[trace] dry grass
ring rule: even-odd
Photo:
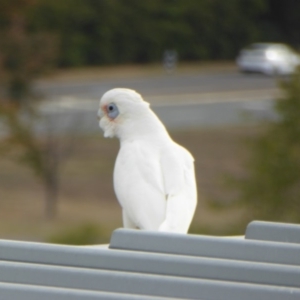
[[[46,241],[52,235],[84,224],[91,223],[100,228],[103,235],[101,241],[108,242],[112,231],[122,225],[120,208],[114,195],[112,184],[113,165],[119,147],[118,140],[104,139],[100,134],[96,136],[78,137],[72,154],[62,166],[60,175],[61,183],[57,218],[51,222],[44,219],[43,212],[43,189],[40,183],[28,169],[4,157],[0,157],[0,238]],[[195,158],[199,197],[199,205],[190,231],[213,234],[239,234],[244,232],[247,218],[243,207],[231,206],[233,195],[225,186],[223,180],[226,173],[238,173],[243,171],[241,164],[247,153],[242,141],[244,137],[256,134],[258,128],[248,127],[239,128],[221,128],[171,133],[172,137],[191,151]]]

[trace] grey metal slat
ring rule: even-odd
[[[148,296],[128,294],[120,294],[109,292],[90,291],[84,290],[61,288],[50,287],[19,284],[6,283],[0,282],[0,299],[3,300],[70,300],[112,300],[170,300],[171,298]]]
[[[300,266],[275,265],[253,262],[218,259],[211,258],[180,256],[174,255],[113,250],[94,249],[72,246],[51,245],[47,244],[0,241],[0,260],[11,260],[23,262],[58,265],[70,266],[87,268],[124,271],[176,276],[214,279],[218,280],[237,281],[257,283],[277,285],[300,287]]]
[[[257,284],[241,283],[211,280],[181,278],[169,276],[159,276],[111,271],[93,270],[89,269],[66,267],[10,262],[0,262],[0,282],[6,282],[37,285],[96,291],[101,291],[118,293],[137,294],[166,297],[195,299],[238,300],[242,299],[245,300],[255,299],[266,300],[298,300],[300,297],[300,289]]]
[[[300,265],[300,245],[294,244],[238,239],[231,239],[219,237],[215,237],[195,235],[190,235],[166,233],[136,230],[122,229],[118,229],[113,232],[110,242],[109,249],[114,249],[134,251],[142,251],[160,253],[165,253],[181,255],[211,257],[238,260],[253,261],[271,263],[294,265]]]
[[[294,224],[281,223],[269,222],[258,221],[254,221],[249,223],[246,230],[245,238],[248,239],[268,241],[282,242],[289,243],[300,243],[300,225]]]

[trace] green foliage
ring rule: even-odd
[[[9,24],[9,14],[22,13],[32,33],[49,32],[60,42],[60,53],[59,62],[60,66],[76,66],[121,63],[143,63],[161,60],[165,49],[176,49],[181,60],[187,60],[230,59],[235,58],[240,48],[252,42],[265,41],[284,41],[296,47],[300,46],[300,36],[298,32],[300,16],[300,2],[289,0],[285,1],[275,0],[253,0],[249,1],[231,0],[224,1],[216,0],[163,0],[56,0],[41,0],[37,1],[27,0],[15,0],[13,1],[0,1],[0,30]],[[47,43],[49,49],[56,43]]]
[[[32,33],[28,29],[28,21],[26,17],[26,12],[34,7],[34,5],[31,0],[18,0],[10,2],[5,1],[0,2],[0,33],[1,37],[0,42],[0,86],[2,91],[0,102],[0,106],[7,105],[11,107],[14,106],[17,110],[21,108],[26,109],[35,97],[32,87],[32,81],[47,71],[54,66],[57,53],[57,39],[50,33],[37,31]]]
[[[254,217],[271,220],[300,221],[300,117],[300,69],[291,78],[281,83],[283,95],[276,101],[276,109],[279,116],[279,120],[269,125],[267,129],[253,144],[253,154],[249,162],[248,167],[249,173],[246,179],[241,180],[239,187],[241,191],[241,198],[248,203],[253,210]]]
[[[53,243],[59,244],[78,245],[86,245],[101,244],[106,241],[104,237],[102,232],[99,227],[93,224],[86,224],[73,228],[64,232],[60,232],[60,233],[54,235],[48,239],[48,242]]]
[[[247,1],[246,10],[244,2],[238,0],[218,1],[204,0],[200,1],[190,0],[142,0],[71,0],[57,1],[40,0],[38,5],[31,10],[28,15],[32,31],[41,30],[49,30],[56,33],[59,37],[61,54],[60,61],[61,66],[74,66],[110,63],[140,63],[156,61],[160,62],[164,49],[176,49],[181,60],[208,59],[223,59],[234,58],[240,48],[251,42],[265,38],[260,29],[260,19],[267,9],[267,0],[257,0]]]

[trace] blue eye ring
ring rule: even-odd
[[[106,108],[108,116],[110,117],[108,118],[114,119],[119,115],[119,111],[118,108],[115,103],[111,103],[109,104],[108,104]]]

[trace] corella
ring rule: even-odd
[[[101,98],[98,112],[99,126],[103,129],[105,137],[117,137],[120,141],[120,149],[116,159],[113,178],[115,193],[122,208],[123,222],[125,228],[137,228],[145,230],[164,231],[182,233],[187,233],[193,217],[197,203],[197,193],[193,157],[187,150],[172,140],[165,127],[159,119],[151,109],[149,103],[145,102],[140,94],[131,89],[117,88],[108,91]]]

